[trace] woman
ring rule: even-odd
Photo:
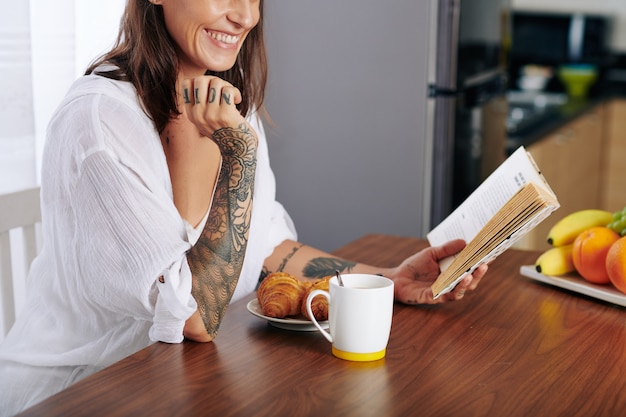
[[[213,340],[229,302],[253,292],[261,276],[281,270],[307,279],[327,275],[337,269],[348,272],[381,273],[395,280],[396,300],[409,304],[442,302],[461,298],[466,291],[475,289],[488,267],[483,266],[460,283],[453,292],[434,300],[429,287],[439,272],[437,261],[460,250],[465,243],[458,241],[419,252],[391,270],[345,261],[297,242],[295,230],[287,213],[275,199],[275,185],[262,126],[256,111],[262,109],[266,70],[262,25],[263,0],[128,0],[116,45],[75,82],[50,122],[42,171],[43,250],[31,267],[27,304],[0,349],[0,410],[8,416],[49,396],[88,375],[156,341],[179,343],[185,338],[202,342]]]

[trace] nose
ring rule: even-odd
[[[258,23],[259,17],[259,0],[232,0],[230,9],[227,16],[230,21],[239,26],[246,29],[252,28]]]

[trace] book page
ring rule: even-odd
[[[506,159],[468,198],[437,226],[426,235],[431,246],[438,246],[454,239],[463,239],[467,242],[471,241],[476,235],[509,199],[525,184],[532,182],[547,189],[550,193],[554,194],[539,171],[536,165],[524,147],[520,146],[517,150]],[[440,263],[440,267],[442,271],[446,269],[454,258],[450,257]]]

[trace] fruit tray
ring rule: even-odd
[[[626,307],[626,294],[622,293],[610,285],[599,285],[590,283],[586,281],[578,276],[549,276],[537,272],[534,265],[525,265],[520,268],[520,273],[525,276],[534,280],[549,284],[581,294],[618,305]]]

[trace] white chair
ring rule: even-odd
[[[18,271],[23,271],[22,280],[26,277],[31,264],[38,251],[36,232],[36,224],[41,222],[40,195],[39,186],[21,191],[0,195],[0,292],[2,308],[1,315],[4,337],[16,319],[16,293],[14,285],[14,274]],[[19,259],[23,265],[13,265],[13,261]],[[23,247],[17,246],[20,241]]]

